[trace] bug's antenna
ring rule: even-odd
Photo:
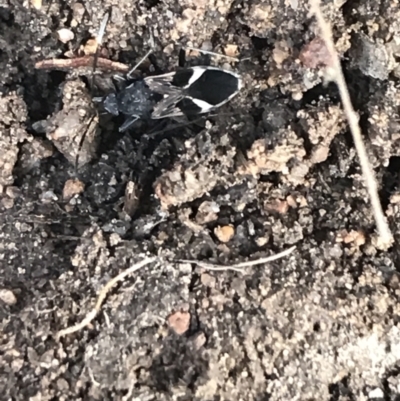
[[[150,49],[140,61],[128,72],[127,77],[129,79],[131,78],[133,73],[146,59],[153,51],[155,45],[154,44],[154,37],[151,31],[150,34]]]
[[[99,29],[96,39],[96,50],[94,56],[94,61],[93,66],[91,83],[92,85],[92,90],[94,86],[95,72],[97,65],[100,50],[105,32],[105,30],[111,14],[111,7],[104,16]]]
[[[226,55],[210,51],[205,50],[198,48],[187,46],[183,48],[186,50],[189,50],[201,52],[201,53],[211,55],[213,56],[225,58],[236,62],[240,61],[239,58]]]
[[[133,73],[146,59],[152,52],[154,50],[150,49],[140,61],[128,72],[127,77],[129,79],[131,78]]]

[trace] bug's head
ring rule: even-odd
[[[119,110],[117,97],[115,93],[110,93],[110,94],[106,96],[103,100],[103,106],[106,111],[111,114],[115,116],[118,116],[119,114]]]

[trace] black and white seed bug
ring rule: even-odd
[[[188,115],[196,115],[211,112],[231,100],[240,90],[243,85],[239,75],[233,72],[214,67],[204,66],[196,66],[161,75],[147,77],[142,80],[134,80],[128,79],[122,89],[108,95],[101,100],[105,110],[112,115],[124,115],[126,119],[120,129],[121,133],[130,127],[136,120],[149,118],[158,119]]]

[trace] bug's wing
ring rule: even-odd
[[[235,73],[214,67],[204,66],[200,66],[180,70],[166,74],[145,78],[146,85],[154,92],[164,95],[164,99],[157,104],[152,115],[153,120],[168,117],[173,117],[190,114],[202,114],[213,110],[221,106],[227,102],[238,93],[241,88],[242,84],[240,77]]]
[[[182,101],[183,97],[182,93],[180,92],[170,95],[168,95],[163,99],[155,105],[152,115],[152,119],[159,119],[169,117],[176,117],[184,115],[182,111],[178,106],[181,101]]]
[[[145,78],[145,83],[149,88],[152,91],[159,94],[164,95],[164,98],[155,105],[152,115],[152,119],[159,119],[169,117],[175,117],[183,115],[182,111],[177,106],[184,96],[182,88],[178,87],[173,84],[174,77],[177,73],[173,72],[157,76],[154,76]]]
[[[152,115],[152,119],[157,119],[169,117],[176,117],[186,115],[195,115],[207,113],[213,110],[219,106],[214,106],[204,101],[179,94],[175,96],[168,96],[158,103],[154,108]]]
[[[219,107],[226,103],[236,95],[240,90],[242,86],[242,82],[239,75],[231,71],[224,70],[214,67],[203,67],[192,67],[193,74],[185,91],[187,96],[192,99],[202,108],[203,112],[207,112],[206,104],[209,104],[208,109],[211,110]]]
[[[174,77],[176,73],[172,72],[173,73],[169,73],[157,76],[146,77],[144,80],[146,85],[153,91],[160,94],[165,95],[169,95],[177,93],[182,91],[182,88],[177,87],[173,83]]]

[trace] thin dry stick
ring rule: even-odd
[[[296,247],[292,245],[292,247],[288,249],[277,254],[255,260],[240,263],[228,266],[213,264],[208,263],[194,260],[178,260],[178,262],[187,263],[192,263],[204,268],[208,270],[218,271],[231,270],[243,273],[244,269],[242,268],[258,265],[267,263],[275,260],[280,259],[288,255],[293,252]]]
[[[100,310],[103,303],[109,292],[118,282],[123,280],[127,276],[135,272],[145,266],[155,261],[158,257],[151,257],[143,260],[133,265],[112,279],[101,289],[95,305],[94,309],[91,310],[81,322],[73,326],[67,328],[60,331],[56,334],[56,338],[58,339],[66,335],[71,334],[78,331],[82,329],[86,326],[96,317]]]
[[[86,55],[88,56],[79,57],[68,59],[48,59],[36,62],[35,67],[37,69],[50,69],[67,70],[74,69],[82,67],[92,67],[96,58],[92,55]],[[99,57],[97,60],[97,68],[101,70],[113,71],[117,71],[123,73],[129,72],[129,66],[122,63],[113,61],[108,59]]]
[[[386,248],[390,246],[393,242],[393,237],[389,228],[380,203],[377,188],[377,184],[373,170],[369,162],[364,143],[362,142],[361,131],[358,122],[358,117],[353,108],[348,90],[341,67],[339,58],[334,45],[332,31],[330,26],[325,20],[322,13],[319,0],[310,0],[311,11],[315,16],[321,32],[321,36],[324,41],[332,61],[331,67],[334,73],[333,77],[338,87],[342,102],[344,111],[351,131],[359,158],[364,178],[370,199],[378,232],[382,242],[382,246]]]

